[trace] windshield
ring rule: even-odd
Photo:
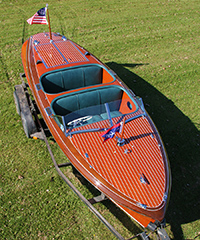
[[[122,119],[126,114],[126,119],[128,122],[131,118],[140,116],[143,111],[138,111],[139,107],[136,101],[132,101],[125,99],[120,99],[122,100],[118,100],[100,105],[97,105],[85,108],[80,109],[76,111],[70,113],[64,116],[62,116],[62,120],[66,134],[66,135],[77,132],[77,131],[80,132],[80,126],[82,131],[84,131],[84,127],[85,126],[86,126],[85,131],[98,131],[103,129],[97,127],[97,126],[98,125],[93,123],[101,122],[106,120],[110,120],[109,121],[111,127],[113,124],[113,119],[119,117],[117,118]]]
[[[135,119],[146,115],[146,111],[145,111],[143,102],[141,98],[135,96],[131,99],[122,99],[99,105],[96,105],[85,108],[80,109],[69,113],[63,116],[59,115],[52,115],[52,116],[66,136],[85,132],[102,131],[110,127],[114,124],[119,123],[125,117],[125,124],[130,121]]]

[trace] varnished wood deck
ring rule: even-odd
[[[160,144],[154,131],[149,124],[147,118],[141,117],[126,124],[124,133],[125,145],[121,147],[117,146],[116,138],[106,141],[103,145],[103,138],[99,136],[99,132],[94,132],[78,134],[73,135],[71,139],[72,142],[85,160],[90,164],[91,168],[94,168],[105,180],[122,193],[137,202],[135,204],[143,204],[150,208],[158,207],[162,203],[165,190],[165,170],[164,168],[162,151],[160,149]],[[92,124],[96,127],[102,127],[106,125],[105,122]],[[142,183],[139,178],[144,175],[148,181],[148,183]],[[114,120],[117,122],[117,118]]]

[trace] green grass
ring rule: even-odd
[[[132,1],[124,0],[96,1],[92,0],[86,1],[57,1],[48,0],[52,31],[59,32],[86,48],[115,71],[121,78],[135,93],[143,98],[147,110],[153,119],[161,134],[170,160],[173,180],[171,198],[166,216],[167,222],[167,231],[172,239],[198,239],[200,230],[200,142],[199,130],[200,126],[200,90],[199,67],[199,4],[197,0]],[[38,10],[46,5],[37,0],[19,1],[1,1],[0,3],[0,70],[0,216],[0,239],[116,239],[109,231],[87,208],[60,178],[54,168],[44,142],[27,139],[24,134],[20,118],[16,113],[13,97],[13,89],[16,84],[20,84],[19,72],[23,72],[20,55],[22,42],[30,36],[38,32],[48,31],[48,26],[36,25],[29,26],[25,21]],[[121,234],[127,238],[141,231],[140,227],[131,220],[110,202],[105,202],[97,205],[97,209],[111,222]],[[96,191],[87,184],[80,181],[69,167],[67,175],[82,193],[89,199]],[[66,162],[65,157],[51,138],[49,140],[58,162]]]

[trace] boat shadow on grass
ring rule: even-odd
[[[135,94],[143,98],[144,104],[147,111],[151,117],[159,131],[164,143],[170,161],[172,176],[172,187],[169,205],[166,215],[167,224],[168,222],[171,227],[171,231],[175,239],[185,239],[183,235],[182,225],[196,221],[200,218],[200,170],[200,164],[199,160],[200,152],[200,142],[199,131],[189,118],[182,113],[174,104],[174,103],[146,81],[128,69],[133,68],[140,64],[118,64],[114,62],[110,62],[106,65],[117,73],[117,74],[130,89],[132,89]],[[195,237],[199,233],[193,233]]]

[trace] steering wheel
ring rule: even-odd
[[[91,119],[93,117],[91,116],[83,116],[85,117],[78,118],[71,121],[67,123],[67,125],[71,125],[75,126],[80,123],[83,123]]]

